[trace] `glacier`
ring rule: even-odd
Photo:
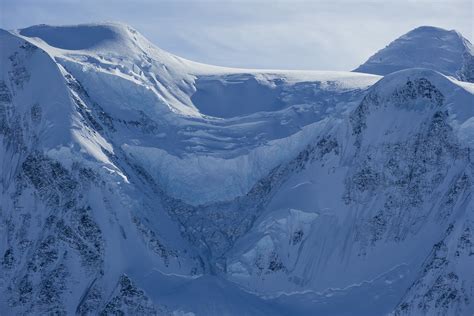
[[[0,312],[6,315],[77,315],[469,315],[474,313],[474,225],[473,178],[474,94],[472,45],[457,32],[422,26],[397,39],[352,72],[271,70],[226,68],[192,62],[159,49],[129,25],[114,22],[65,26],[39,25],[12,31],[0,30],[0,292]]]

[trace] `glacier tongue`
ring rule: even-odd
[[[469,272],[473,262],[473,149],[474,86],[471,82],[465,49],[468,44],[459,34],[430,28],[417,29],[379,53],[393,63],[386,67],[373,56],[361,71],[410,69],[395,72],[384,77],[361,73],[234,69],[198,64],[162,51],[129,26],[112,23],[56,27],[42,25],[11,32],[0,31],[1,61],[0,76],[0,265],[0,309],[8,314],[123,314],[271,315],[355,314],[373,315],[468,314],[474,312],[474,282]],[[444,53],[457,57],[447,64],[421,56],[435,70],[416,68],[420,64],[398,65],[398,51],[425,43],[428,48],[442,40]],[[360,306],[368,298],[373,304]]]

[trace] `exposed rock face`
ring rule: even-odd
[[[433,246],[431,253],[426,259],[419,277],[410,287],[394,312],[395,315],[408,315],[416,313],[423,313],[429,315],[461,315],[472,310],[472,302],[473,294],[472,277],[466,269],[474,263],[474,259],[472,231],[472,220],[469,220],[458,227],[454,225],[450,225],[446,231],[444,238]]]
[[[104,308],[99,314],[101,315],[164,315],[165,311],[163,310],[159,311],[153,304],[151,301],[142,290],[138,289],[126,275],[122,275],[117,284],[116,288],[113,292],[112,297],[107,303]]]

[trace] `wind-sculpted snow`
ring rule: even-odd
[[[24,36],[41,38],[43,40],[49,45],[63,49],[74,50],[89,49],[105,43],[103,42],[113,42],[117,40],[119,36],[114,30],[113,28],[109,28],[98,25],[62,27],[57,27],[45,25],[41,25],[37,26],[34,26],[20,30],[20,34]]]
[[[160,50],[129,26],[111,23],[62,27],[36,26],[13,32],[1,31],[0,106],[0,310],[8,314],[150,315],[194,313],[198,315],[351,315],[355,314],[374,315],[465,315],[473,312],[474,281],[470,276],[473,255],[472,155],[474,128],[474,86],[428,69],[408,69],[382,77],[360,73],[234,69],[194,63]],[[469,82],[469,63],[457,62],[471,57],[465,51],[463,57],[447,63],[423,57],[429,67],[450,75]],[[433,42],[431,29],[421,29],[404,39],[410,45]],[[442,40],[447,55],[459,57],[458,34],[450,32]],[[362,307],[360,301],[374,302]]]
[[[250,75],[245,76],[234,76],[230,75],[224,80],[217,78],[199,78],[196,82],[196,91],[192,96],[192,100],[201,113],[211,116],[225,118],[248,115],[256,112],[269,111],[277,111],[284,107],[284,103],[279,98],[279,89],[275,89],[284,82],[280,80],[276,80],[267,82],[258,82],[255,77]]]

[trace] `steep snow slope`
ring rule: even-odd
[[[1,231],[1,311],[31,314],[51,313],[160,314],[192,312],[203,315],[383,314],[463,314],[472,310],[473,282],[467,271],[472,259],[472,186],[473,84],[453,80],[433,71],[418,69],[399,72],[384,78],[359,73],[232,69],[199,64],[172,55],[157,48],[129,26],[113,23],[61,27],[35,26],[10,33],[1,32],[2,58],[0,93]],[[373,298],[373,306],[359,306],[367,298]]]
[[[320,135],[301,158],[297,170],[274,194],[263,215],[246,236],[239,240],[228,256],[227,273],[232,280],[256,292],[264,292],[272,296],[298,297],[303,295],[320,301],[328,306],[327,313],[344,314],[332,300],[344,299],[348,313],[358,310],[359,300],[353,300],[353,289],[371,284],[373,298],[378,304],[363,314],[384,315],[397,306],[396,314],[468,314],[474,312],[472,266],[472,219],[473,214],[472,185],[473,170],[471,146],[459,140],[464,132],[461,127],[474,116],[474,95],[455,82],[433,71],[415,69],[395,73],[384,78],[371,88],[363,100],[346,121],[335,130]],[[401,303],[400,295],[410,286]],[[338,295],[326,289],[340,289]]]
[[[179,234],[179,228],[160,207],[150,190],[133,184],[133,175],[129,178],[113,161],[113,148],[98,132],[80,101],[68,87],[63,74],[46,52],[3,30],[0,35],[1,54],[0,95],[0,194],[1,267],[0,271],[1,287],[0,311],[7,314],[88,313],[111,309],[119,303],[125,311],[146,308],[151,311],[159,308],[150,304],[143,292],[135,291],[133,283],[124,274],[130,269],[158,269],[192,276],[203,272],[204,266],[199,256]],[[118,287],[118,293],[112,298],[113,289]]]
[[[371,57],[354,71],[358,72],[369,73],[384,75],[403,69],[419,67],[427,68],[435,70],[447,75],[452,76],[464,81],[474,82],[474,51],[471,43],[459,33],[453,30],[449,31],[439,28],[426,26],[422,26],[411,31],[397,39]]]

